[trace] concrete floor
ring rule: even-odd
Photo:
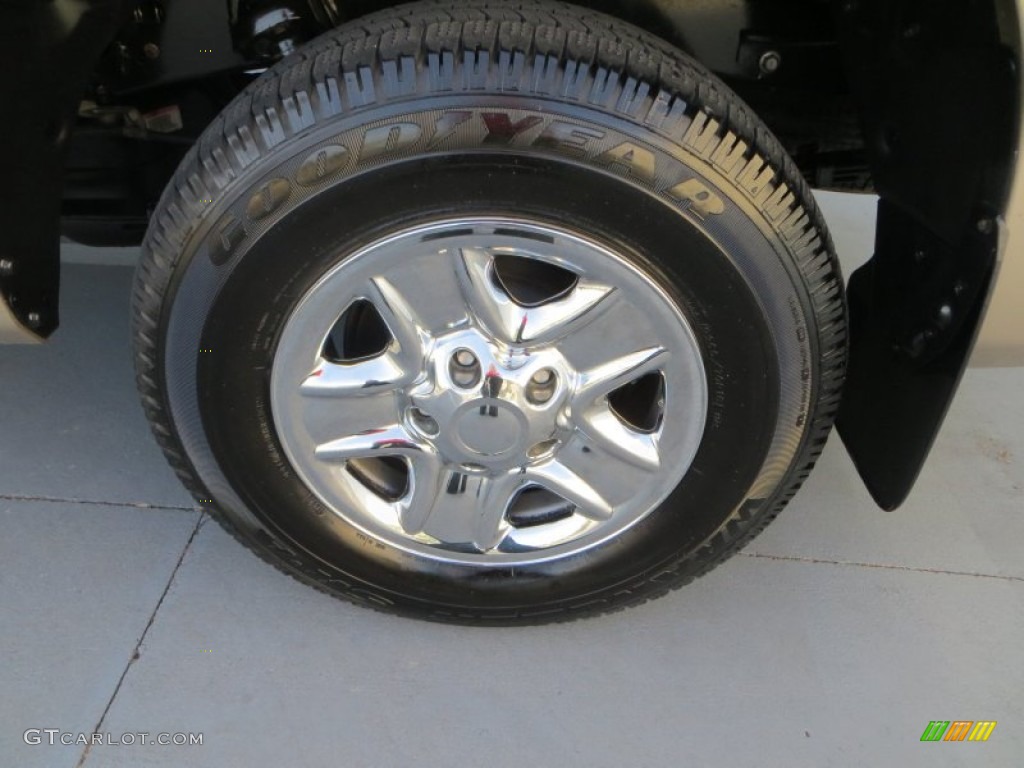
[[[567,626],[503,630],[444,627],[384,616],[326,598],[264,565],[195,511],[151,439],[133,391],[127,329],[128,267],[72,263],[65,271],[63,328],[50,345],[0,351],[0,766],[121,766],[494,766],[1018,766],[1024,753],[1024,397],[1024,370],[971,371],[911,502],[893,515],[875,509],[838,440],[832,439],[812,479],[779,520],[739,556],[690,587],[635,610]],[[90,733],[202,732],[203,746],[27,746],[22,733],[31,728]],[[843,255],[856,257],[869,251],[870,207],[828,200],[830,219]],[[920,743],[921,733],[933,719],[999,721],[988,743]],[[113,253],[92,262],[125,261]]]

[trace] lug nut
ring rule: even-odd
[[[759,61],[759,68],[762,74],[767,75],[775,74],[780,68],[782,64],[782,58],[780,53],[776,51],[767,51],[761,57]]]
[[[551,439],[537,444],[530,448],[527,454],[529,459],[534,461],[548,457],[552,455],[559,444],[558,439]]]
[[[549,384],[554,377],[554,373],[549,369],[542,369],[534,374],[532,378],[533,383],[539,386],[545,386]]]
[[[452,380],[456,386],[467,389],[475,386],[481,378],[481,370],[479,361],[472,351],[465,349],[459,349],[452,356],[449,366],[449,372]]]
[[[420,409],[413,406],[409,411],[409,416],[412,423],[419,432],[429,437],[434,437],[438,435],[440,431],[440,427],[435,419]]]
[[[550,401],[554,397],[557,381],[556,373],[550,369],[546,368],[538,371],[531,378],[530,383],[527,389],[527,397],[530,402],[536,405],[542,405]]]

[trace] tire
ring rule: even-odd
[[[846,316],[843,284],[828,233],[808,189],[774,137],[737,97],[699,64],[659,39],[614,18],[548,0],[414,3],[367,16],[320,37],[267,72],[236,98],[186,156],[151,219],[133,293],[135,363],[143,405],[167,458],[203,508],[256,554],[307,584],[366,606],[430,620],[484,624],[526,624],[573,619],[643,602],[704,574],[753,539],[795,494],[822,449],[838,408],[846,362]],[[405,518],[427,493],[439,459],[456,486],[505,490],[500,513],[480,500],[463,518],[450,512],[444,491],[415,528]],[[373,442],[374,458],[358,458],[349,424],[394,401],[399,434]],[[650,350],[630,386],[600,392],[601,354],[624,365],[627,343]],[[327,400],[301,399],[323,382],[302,377],[314,342],[320,367],[343,378]],[[503,335],[502,316],[475,289],[524,314],[517,338]],[[533,347],[523,333],[527,319],[555,318]],[[457,525],[487,518],[470,548]],[[597,294],[612,309],[569,308]],[[315,434],[344,432],[333,454]],[[473,283],[472,260],[479,251],[487,278]],[[431,514],[453,530],[450,536],[429,528]],[[550,415],[554,438],[534,443]],[[559,422],[545,398],[567,403]],[[428,323],[421,313],[469,319]],[[363,374],[388,363],[395,376]],[[465,313],[450,300],[469,296]],[[635,473],[647,450],[652,464]]]

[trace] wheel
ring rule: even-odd
[[[846,354],[844,293],[831,242],[807,188],[771,134],[726,87],[686,55],[632,26],[557,1],[415,3],[372,15],[325,35],[263,74],[212,124],[186,157],[153,216],[137,275],[133,304],[137,375],[144,406],[166,455],[200,503],[236,537],[279,568],[333,595],[402,614],[443,621],[502,624],[565,620],[641,602],[700,576],[740,548],[775,516],[806,477],[828,434],[840,397]]]

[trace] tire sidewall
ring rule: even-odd
[[[186,455],[220,507],[254,543],[322,586],[395,607],[419,611],[499,613],[597,601],[686,561],[741,509],[748,516],[769,502],[800,447],[813,397],[811,311],[789,249],[743,191],[679,142],[602,112],[554,101],[453,96],[395,105],[344,118],[281,143],[254,162],[181,244],[182,259],[166,303],[163,359],[166,392]],[[618,538],[573,557],[517,568],[470,568],[439,563],[385,547],[324,508],[293,473],[274,435],[268,392],[269,371],[278,332],[302,294],[344,255],[385,233],[387,209],[393,211],[391,227],[440,218],[453,207],[430,183],[447,169],[470,167],[478,162],[462,212],[507,214],[510,206],[532,216],[580,221],[654,277],[678,303],[693,328],[705,357],[710,409],[704,439],[692,470],[659,510]],[[587,186],[556,186],[564,204],[538,195],[532,202],[495,193],[497,180],[530,180],[550,181],[562,175],[589,179]],[[422,196],[419,209],[402,208],[383,191],[387,174],[398,174]],[[679,253],[668,247],[670,237],[689,232],[708,244],[707,253]],[[346,234],[316,243],[318,216],[349,226]],[[531,126],[512,136],[494,137],[494,125]],[[377,215],[353,201],[379,198]],[[312,164],[329,172],[309,175]]]

